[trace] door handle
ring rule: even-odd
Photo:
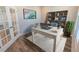
[[[9,27],[12,28],[13,28],[13,26]]]

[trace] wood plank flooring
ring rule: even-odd
[[[30,35],[25,35],[18,38],[15,43],[6,50],[6,52],[46,52],[43,50],[39,47],[34,44],[28,40],[26,39],[24,39],[32,34],[28,34]],[[64,52],[71,52],[71,38],[68,38],[65,45]]]
[[[71,50],[72,38],[70,36],[69,39],[68,37],[65,45],[64,52],[71,52]]]
[[[29,40],[25,39],[25,36],[21,36],[23,37],[18,38],[14,44],[9,48],[5,51],[8,52],[44,52],[44,50],[42,50],[42,49],[31,42]]]

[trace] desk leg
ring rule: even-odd
[[[54,39],[53,51],[54,53],[56,50],[56,39]]]
[[[32,43],[34,39],[34,31],[32,29]]]

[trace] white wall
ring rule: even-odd
[[[29,27],[31,27],[31,25],[40,21],[43,22],[46,20],[46,16],[47,12],[55,11],[68,10],[68,15],[67,20],[71,20],[75,21],[76,19],[78,7],[76,7],[72,6],[74,7],[68,6],[69,7],[65,6],[50,6],[46,7],[34,6],[20,6],[15,8],[17,8],[18,17],[19,21],[20,31],[21,33],[25,33],[30,31]],[[23,16],[23,8],[27,9],[36,10],[37,14],[37,19],[27,20],[29,19],[24,19]]]
[[[32,29],[30,29],[33,24],[36,23],[40,22],[41,18],[41,12],[40,7],[34,6],[25,6],[27,7],[24,6],[15,7],[17,8],[18,17],[19,21],[20,31],[22,33],[26,33],[30,31]],[[23,8],[28,9],[35,10],[37,14],[37,16],[36,14],[37,19],[24,19],[23,16]]]
[[[47,12],[54,12],[54,11],[63,11],[63,10],[68,10],[68,17],[67,17],[67,20],[72,20],[75,21],[77,16],[77,12],[78,12],[78,7],[75,6],[47,6],[47,7],[42,7],[42,12],[43,14],[42,15],[43,17],[42,17],[43,22],[45,21]],[[44,16],[43,16],[44,15]]]

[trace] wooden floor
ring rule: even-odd
[[[30,35],[26,35],[24,36],[23,36],[17,39],[15,43],[5,51],[8,52],[44,52],[44,50],[43,50],[28,40],[26,39],[24,39]],[[64,52],[71,52],[71,39],[69,37],[66,42],[65,49],[64,47]]]
[[[5,51],[8,52],[44,52],[44,50],[43,50],[28,40],[24,38],[26,37],[23,36],[19,38],[18,38],[14,44],[9,48]]]
[[[64,52],[71,52],[71,50],[72,38],[70,37],[68,37],[65,45]]]

